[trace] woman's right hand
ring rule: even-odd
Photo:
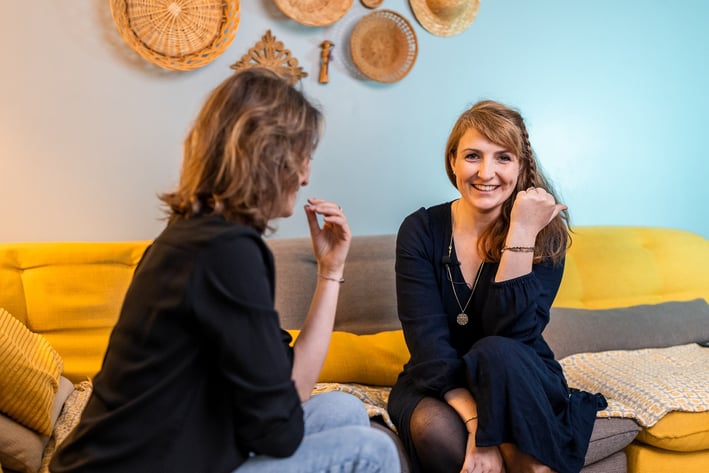
[[[310,198],[305,208],[310,231],[314,255],[318,263],[318,270],[325,276],[341,279],[344,268],[346,258],[349,251],[351,240],[351,232],[346,218],[341,207],[333,202],[318,199]],[[318,215],[323,216],[323,226],[319,226]]]
[[[504,463],[499,448],[495,446],[489,447],[477,447],[475,441],[475,433],[473,432],[468,434],[468,439],[465,459],[460,473],[505,473]]]
[[[542,188],[530,188],[518,193],[514,201],[510,217],[510,232],[515,233],[517,238],[533,245],[535,239],[538,233],[552,221],[559,213],[568,207],[556,202],[554,196]],[[516,240],[513,241],[517,244]]]

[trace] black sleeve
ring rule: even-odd
[[[278,316],[274,309],[273,292],[273,267],[270,253],[259,236],[240,235],[218,240],[200,256],[192,286],[192,301],[198,319],[209,339],[213,341],[220,371],[231,387],[235,418],[236,433],[241,445],[256,453],[279,457],[291,455],[299,445],[304,433],[303,414],[300,400],[291,377],[292,367],[292,349],[289,345],[291,337],[280,328]]]
[[[464,385],[464,363],[451,344],[447,318],[441,297],[439,265],[436,256],[435,246],[427,211],[421,209],[405,219],[398,231],[396,249],[396,286],[399,317],[402,325],[405,338],[411,357],[407,369],[418,389],[433,396],[440,397],[449,390]]]
[[[539,339],[549,320],[550,309],[556,295],[562,279],[564,266],[563,262],[556,264],[549,261],[534,265],[531,273],[514,279],[497,283],[492,283],[483,311],[483,327],[486,335],[497,335],[512,338],[527,343],[532,343]]]

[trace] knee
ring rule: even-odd
[[[360,425],[365,426],[369,426],[369,416],[364,403],[354,396],[340,391],[333,391],[313,396],[308,402],[312,404],[312,410],[317,411],[317,417],[326,421],[329,426]]]

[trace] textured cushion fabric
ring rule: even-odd
[[[695,342],[709,339],[709,305],[703,298],[690,301],[677,301],[612,309],[575,309],[552,307],[550,321],[543,334],[558,359],[577,353],[611,350],[627,350],[645,348],[658,348]]]
[[[392,386],[409,357],[402,330],[395,330],[366,335],[358,335],[346,332],[337,331],[333,332],[328,352],[318,381],[324,383],[336,382],[341,383],[357,383],[378,386]],[[296,339],[300,331],[290,330],[291,335]]]
[[[627,473],[627,461],[625,453],[621,450],[616,452],[608,457],[605,458],[594,463],[588,464],[582,468],[581,473]]]
[[[687,452],[709,450],[709,412],[683,412],[676,411],[667,414],[657,423],[648,429],[644,429],[638,436],[637,440],[656,447],[672,451]]]
[[[53,404],[59,385],[59,379],[63,369],[62,359],[45,338],[38,334],[33,333],[4,309],[0,309],[0,365],[2,372],[0,379],[0,411],[27,427],[47,436],[51,433],[52,427],[51,417]]]
[[[0,461],[6,468],[16,471],[36,473],[40,467],[43,452],[49,437],[43,436],[32,430],[5,416],[0,415]],[[59,387],[52,406],[51,420],[53,427],[60,415],[63,405],[74,390],[72,383],[68,379],[61,377]]]
[[[604,419],[596,419],[593,429],[588,450],[586,456],[585,465],[590,465],[610,456],[615,453],[620,451],[632,442],[636,437],[641,428],[634,420],[622,418],[606,418]]]

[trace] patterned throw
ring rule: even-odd
[[[392,431],[396,432],[396,428],[390,418],[386,409],[389,395],[391,390],[390,387],[373,386],[351,383],[352,384],[342,383],[317,383],[312,394],[318,394],[333,391],[342,391],[353,395],[361,400],[367,408],[370,418],[380,416],[384,422]]]
[[[593,393],[598,392],[604,394],[608,401],[608,407],[598,413],[598,417],[627,417],[635,419],[643,427],[651,427],[670,411],[698,412],[709,411],[709,349],[693,343],[665,348],[622,350],[575,354],[564,358],[560,361],[569,386]]]

